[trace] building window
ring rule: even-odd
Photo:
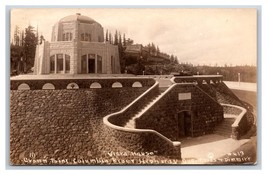
[[[55,71],[55,55],[54,55],[50,57],[50,73],[54,73]]]
[[[70,41],[72,41],[72,33],[70,33]]]
[[[84,41],[84,35],[86,34],[82,33],[81,36],[81,41]]]
[[[66,72],[70,72],[70,56],[69,55],[65,55],[65,70]]]
[[[102,73],[102,57],[99,55],[97,55],[97,73]]]
[[[88,33],[85,33],[84,37],[85,35],[84,40],[84,41],[88,41],[89,40],[89,36]]]
[[[67,33],[63,33],[63,36],[62,41],[71,41],[72,39],[72,33],[68,32]]]
[[[57,54],[57,70],[58,72],[62,72],[63,70],[63,54]]]
[[[86,33],[82,33],[81,36],[81,41],[91,41],[91,34]]]
[[[66,54],[55,54],[57,55],[52,55],[50,58],[50,73],[69,73],[70,71],[70,56]]]
[[[95,73],[95,54],[88,54],[88,72],[91,73]]]
[[[98,67],[96,67],[97,62],[96,57],[96,55],[94,54],[85,54],[87,55],[83,55],[81,58],[81,73],[95,73],[99,72],[97,71]],[[102,63],[101,65],[101,73],[102,71]],[[102,57],[101,58],[102,60]]]

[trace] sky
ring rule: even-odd
[[[85,16],[89,16],[102,25],[105,32],[107,29],[113,33],[117,30],[125,34],[127,38],[133,39],[135,43],[146,45],[153,42],[155,45],[159,45],[160,51],[177,56],[180,62],[187,62],[196,65],[217,65],[221,66],[228,65],[257,65],[257,13],[256,9],[250,8],[233,8],[229,9],[217,8],[196,8],[192,9],[188,8],[119,8],[115,9],[109,8],[101,8],[73,9],[69,8],[65,9],[50,8],[44,9],[29,9],[23,8],[21,9],[12,9],[10,20],[10,28],[11,36],[13,36],[15,25],[23,29],[29,25],[38,27],[39,34],[42,34],[46,40],[51,41],[52,26],[62,18],[69,15],[80,13]]]

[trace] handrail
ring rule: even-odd
[[[144,129],[128,128],[116,125],[115,125],[109,121],[110,117],[111,117],[122,114],[128,110],[132,105],[136,103],[152,90],[158,86],[159,82],[156,82],[154,85],[145,92],[142,94],[131,103],[124,108],[120,111],[110,114],[104,117],[103,120],[104,124],[111,128],[115,129],[115,130],[131,132],[136,133],[152,133],[158,136],[164,140],[169,144],[173,146],[179,146],[182,144],[179,142],[173,142],[169,139],[163,135],[158,132],[154,130],[148,129]]]
[[[241,110],[241,113],[236,117],[235,121],[232,125],[232,127],[238,127],[244,115],[246,114],[247,110],[244,108],[236,105],[228,104],[221,103],[222,106],[226,106],[236,108]]]

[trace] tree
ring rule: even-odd
[[[27,70],[31,69],[34,65],[35,52],[37,43],[38,43],[38,39],[35,35],[34,31],[34,27],[33,27],[29,25],[25,30],[24,47],[25,58],[27,67]]]
[[[177,56],[174,57],[174,62],[175,64],[179,64],[179,62]]]
[[[156,48],[154,43],[152,41],[151,47],[151,51],[152,55],[155,55],[156,53]]]
[[[113,34],[109,33],[109,40],[110,44],[114,44],[112,42],[112,35]]]
[[[13,41],[14,39],[14,45],[18,46],[20,42],[20,37],[19,39],[20,31],[20,30],[18,26],[16,24],[15,28],[14,35]]]
[[[160,50],[158,46],[156,48],[156,55],[159,56],[160,52]]]
[[[118,45],[118,34],[117,29],[114,36],[114,45]]]
[[[171,63],[174,63],[175,60],[174,59],[173,53],[172,55],[171,53],[170,59]]]
[[[122,44],[122,40],[120,32],[119,33],[118,40],[118,44]]]
[[[126,46],[126,41],[125,32],[123,35],[123,46]]]

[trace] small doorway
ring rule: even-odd
[[[178,122],[179,134],[179,138],[186,137],[191,137],[192,135],[192,131],[191,112],[189,111],[182,111],[178,113]]]
[[[89,73],[95,73],[95,59],[91,59],[91,57],[88,61],[88,69]]]

